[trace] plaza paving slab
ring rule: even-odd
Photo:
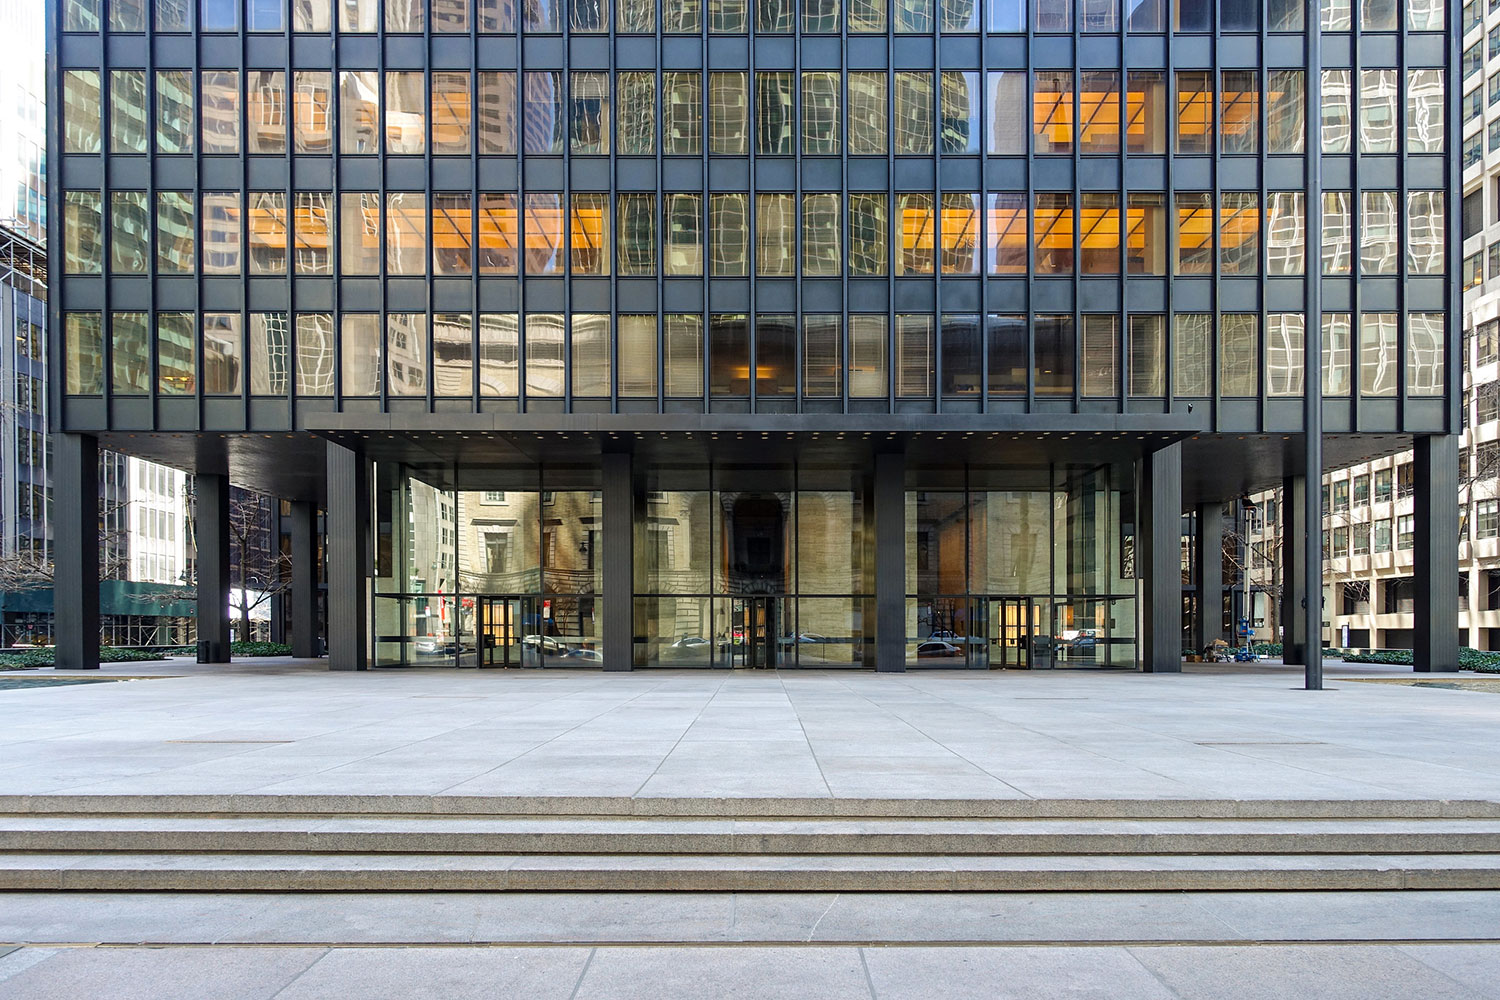
[[[22,949],[0,957],[0,1000],[72,1000],[86,996],[108,996],[115,1000],[343,1000],[455,1000],[523,997],[562,1000],[752,1000],[792,998],[835,1000],[967,1000],[975,997],[1040,1000],[1298,1000],[1313,996],[1334,1000],[1489,1000],[1500,998],[1500,945],[1318,946],[1212,947],[808,947],[726,948],[720,947],[288,948],[88,948]]]
[[[0,794],[345,794],[992,799],[1500,799],[1500,697],[1495,692],[1352,682],[1357,677],[1411,677],[1404,669],[1329,664],[1327,691],[1301,691],[1301,668],[1277,665],[1194,666],[1179,675],[1085,672],[907,672],[474,671],[418,669],[331,673],[322,662],[276,659],[203,667],[184,660],[106,666],[101,676],[157,678],[125,682],[0,691]]]

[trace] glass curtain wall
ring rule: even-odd
[[[1136,667],[1136,609],[1133,552],[1134,516],[1133,471],[1129,465],[1058,464],[1031,468],[916,469],[909,472],[906,508],[906,651],[908,667],[978,668]]]
[[[635,665],[687,667],[859,667],[869,659],[874,636],[872,558],[866,548],[871,537],[862,472],[847,467],[727,466],[654,467],[647,470],[635,500]]]
[[[596,468],[422,468],[384,463],[376,466],[375,513],[376,522],[374,648],[376,664],[484,667],[598,666],[602,618],[602,515]]]

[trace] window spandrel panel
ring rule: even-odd
[[[377,73],[371,71],[344,71],[339,74],[339,151],[345,155],[373,155],[378,153],[380,90]]]
[[[887,75],[882,73],[852,72],[848,74],[848,151],[850,155],[886,155],[888,147]]]

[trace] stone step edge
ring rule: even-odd
[[[806,857],[847,855],[870,856],[1067,856],[1277,855],[1284,856],[1414,854],[1435,856],[1500,854],[1500,833],[1414,832],[1306,832],[1244,833],[1182,832],[1017,834],[987,833],[718,833],[504,832],[342,831],[85,830],[63,828],[0,832],[0,852],[62,854],[253,854],[466,855],[634,855],[691,856],[714,855]]]
[[[301,795],[236,793],[232,794],[90,794],[0,795],[0,814],[188,814],[534,816],[832,818],[1182,818],[1350,819],[1375,818],[1500,819],[1500,801],[1481,799],[1139,799],[1017,798],[1013,799],[714,797],[373,795],[313,794]]]

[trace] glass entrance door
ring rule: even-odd
[[[992,666],[1014,669],[1047,669],[1053,666],[1053,642],[1051,626],[1051,602],[1047,600],[1021,597],[1003,597],[989,600],[989,633]]]
[[[474,634],[473,649],[474,665],[481,667],[539,667],[545,665],[548,641],[557,642],[542,634],[536,599],[528,596],[503,596],[485,595],[474,598]]]
[[[745,596],[731,599],[730,647],[728,659],[731,666],[739,668],[775,668],[778,664],[778,613],[781,603],[780,599],[763,596]]]

